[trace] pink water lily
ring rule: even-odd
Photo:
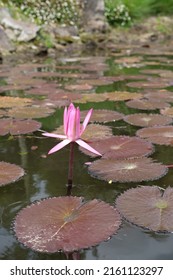
[[[52,148],[48,153],[49,154],[53,153],[58,151],[67,145],[72,142],[76,142],[79,145],[93,153],[98,154],[96,155],[102,156],[99,152],[94,149],[84,141],[81,138],[82,133],[84,132],[90,119],[93,109],[90,109],[87,114],[84,120],[82,126],[80,123],[80,111],[79,107],[75,108],[75,106],[71,103],[67,109],[67,106],[64,110],[64,135],[62,135],[51,133],[43,133],[44,136],[46,136],[60,139],[64,139],[64,140]]]

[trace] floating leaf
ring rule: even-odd
[[[5,162],[0,162],[0,186],[3,186],[7,184],[12,183],[16,181],[21,177],[24,175],[24,171],[21,167],[14,164],[9,163]]]
[[[171,91],[170,92],[165,90],[161,90],[159,91],[154,92],[153,90],[151,93],[144,94],[146,95],[144,96],[150,99],[154,99],[166,102],[173,102],[173,95]]]
[[[145,138],[152,142],[153,143],[163,145],[173,145],[173,126],[160,126],[156,127],[152,127],[144,128],[141,129],[136,132],[137,136],[142,137],[140,138]]]
[[[159,114],[152,114],[138,113],[140,114],[136,114],[126,115],[123,120],[130,124],[143,127],[146,127],[160,125],[167,125],[173,122],[173,119],[171,117],[163,116]]]
[[[169,87],[171,85],[166,79],[165,81],[161,79],[150,79],[152,80],[144,81],[131,82],[127,83],[128,88],[129,87],[140,88],[144,89],[142,88],[150,88],[148,89],[157,88],[162,88]]]
[[[117,91],[113,92],[109,92],[104,94],[108,100],[115,101],[121,101],[134,99],[138,99],[142,97],[142,94],[133,92],[122,92]]]
[[[49,198],[31,205],[21,210],[15,220],[14,229],[18,239],[22,243],[26,246],[36,251],[52,253],[61,250],[69,252],[96,245],[102,241],[107,240],[111,235],[115,234],[119,227],[121,222],[117,210],[106,203],[95,199],[89,202],[83,202],[82,197],[76,197],[68,197]]]
[[[19,107],[26,106],[32,103],[32,100],[28,98],[13,97],[9,96],[0,96],[0,108],[7,108]],[[19,108],[17,108],[18,111]],[[25,108],[24,110],[26,110]]]
[[[0,119],[0,135],[5,135],[9,133],[12,135],[16,135],[30,133],[37,130],[41,127],[41,123],[38,122],[34,120],[17,120],[9,118],[7,120],[7,118],[5,119]]]
[[[28,118],[26,119],[35,118],[42,118],[50,115],[54,113],[54,109],[50,108],[42,107],[27,107],[23,108],[22,107],[18,108],[14,108],[9,110],[8,112],[8,116],[16,118],[23,119]]]
[[[104,125],[96,124],[89,124],[86,129],[82,135],[82,139],[86,141],[92,141],[100,139],[105,139],[111,136],[112,136],[112,129],[109,127]]]
[[[88,168],[89,172],[92,176],[102,180],[110,181],[115,182],[119,181],[120,182],[138,182],[154,180],[158,179],[165,175],[168,171],[168,168],[160,163],[156,162],[153,162],[152,159],[143,157],[145,158],[129,159],[124,160],[106,159],[102,159],[94,161]]]
[[[122,119],[124,115],[121,113],[116,111],[106,110],[93,110],[92,116],[91,117],[90,122],[99,122],[104,123],[108,122],[117,121]],[[81,118],[83,121],[88,111],[81,111]]]
[[[167,108],[161,110],[161,114],[168,116],[173,117],[173,107],[168,108],[168,106],[164,106]]]
[[[164,231],[173,232],[173,189],[169,186],[164,192],[160,190],[160,188],[156,186],[140,186],[142,187],[133,188],[126,191],[122,194],[116,199],[116,204],[119,211],[127,220],[139,226],[147,228],[154,231]]]
[[[110,127],[104,125],[96,124],[88,124],[86,128],[82,135],[82,139],[89,142],[97,140],[104,139],[108,138],[112,136],[112,131]],[[60,134],[64,134],[64,127],[62,126],[60,126],[51,133]]]
[[[169,104],[163,101],[152,99],[139,99],[135,100],[131,100],[126,102],[126,105],[131,108],[134,108],[144,110],[150,110],[161,109],[167,107],[169,107]]]
[[[94,93],[87,93],[89,94],[85,93],[87,94],[81,94],[80,98],[75,100],[74,101],[74,102],[79,103],[95,102],[102,102],[106,100],[107,98],[105,94],[98,93],[100,94]]]
[[[73,90],[72,91],[74,90],[81,91],[88,91],[92,89],[93,87],[94,86],[87,84],[89,83],[85,83],[83,84],[73,84],[65,86],[65,89],[69,90]]]
[[[150,154],[154,151],[154,148],[152,144],[137,137],[123,136],[111,136],[113,137],[102,140],[98,141],[93,141],[91,146],[102,154],[102,158],[117,159],[123,159],[132,158],[151,155]],[[81,147],[80,146],[80,150],[86,154],[92,157],[95,157],[96,155]]]

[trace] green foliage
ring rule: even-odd
[[[39,24],[51,22],[58,22],[62,24],[75,25],[77,25],[79,20],[80,8],[79,10],[80,5],[79,0],[25,0],[10,0],[12,1],[3,0],[4,3],[10,5],[14,5],[18,7],[23,13],[24,14],[34,20]]]
[[[131,20],[128,7],[121,1],[107,0],[105,0],[105,15],[109,23],[114,26],[119,25],[125,26],[126,25],[130,24]]]
[[[173,13],[173,0],[165,0],[167,1],[161,0],[150,0],[151,4],[150,5],[151,10],[151,14],[156,15],[160,14],[161,15],[172,15]]]
[[[151,0],[105,0],[105,15],[108,21],[111,25],[122,25],[122,26],[131,24],[133,22],[138,19],[142,18],[150,13],[150,4]]]

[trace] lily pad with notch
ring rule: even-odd
[[[110,236],[116,233],[121,223],[120,215],[116,209],[105,202],[95,199],[84,203],[83,198],[79,197],[65,196],[67,197],[55,197],[36,202],[21,210],[16,217],[14,224],[14,230],[19,241],[28,247],[35,251],[51,253],[59,251],[70,252],[99,244],[100,242],[108,240]]]
[[[126,191],[122,194],[116,199],[116,205],[120,213],[125,219],[134,224],[154,231],[162,231],[173,232],[173,188],[169,187],[163,191],[157,186],[142,186],[130,189]]]

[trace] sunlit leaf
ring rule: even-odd
[[[110,181],[115,182],[119,181],[120,182],[138,182],[154,180],[158,179],[165,175],[168,171],[168,168],[160,163],[152,161],[152,159],[143,157],[145,158],[128,159],[124,160],[106,159],[102,159],[94,161],[88,168],[89,172],[92,176],[102,180]]]
[[[20,166],[13,164],[5,162],[1,161],[3,162],[0,162],[0,186],[3,186],[7,184],[12,183],[16,181],[21,177],[24,175],[24,171]]]
[[[9,118],[7,120],[7,118],[5,119],[0,119],[0,135],[5,135],[9,133],[12,135],[16,135],[29,133],[37,130],[41,127],[41,123],[38,122],[34,120],[17,120]]]
[[[159,125],[167,125],[173,122],[173,119],[171,117],[165,116],[158,114],[152,114],[138,113],[140,114],[136,114],[126,115],[123,120],[130,124],[143,127],[149,127]]]
[[[139,226],[147,228],[154,231],[164,231],[173,232],[173,189],[169,186],[163,193],[163,190],[160,190],[158,186],[141,186],[141,187],[129,189],[119,196],[116,200],[116,205],[122,216],[129,221]]]
[[[142,137],[140,138],[145,138],[152,142],[153,143],[163,145],[173,145],[173,126],[159,126],[157,127],[153,127],[143,128],[139,130],[136,132],[137,136]]]
[[[13,97],[9,96],[0,96],[0,108],[7,108],[20,107],[26,106],[32,103],[32,100],[28,98]],[[19,108],[17,108],[18,111]],[[24,110],[26,110],[25,108]]]
[[[29,107],[21,108],[23,107],[18,108],[14,108],[9,110],[8,112],[8,116],[16,118],[23,119],[28,118],[26,119],[33,118],[42,118],[50,115],[54,113],[54,109],[46,107],[45,108],[41,107],[37,106],[39,107]]]
[[[102,158],[117,159],[123,159],[132,158],[150,155],[154,150],[154,148],[152,144],[137,137],[121,136],[111,136],[113,137],[102,140],[94,141],[91,143],[93,148],[95,149],[102,154]],[[84,153],[92,157],[96,157],[96,155],[81,147],[80,146],[80,150]]]
[[[115,234],[121,224],[120,217],[116,209],[104,202],[95,199],[85,203],[81,197],[67,197],[49,198],[31,205],[21,210],[18,214],[15,220],[14,229],[19,241],[28,247],[36,251],[53,253],[61,250],[67,252],[81,249],[96,245],[102,241],[107,240],[111,235]]]

